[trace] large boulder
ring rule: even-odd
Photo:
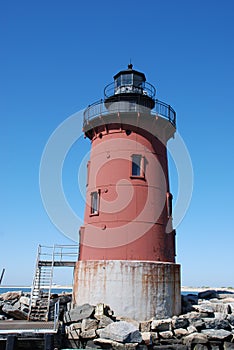
[[[198,294],[198,298],[201,299],[213,299],[218,297],[218,293],[214,290],[205,290],[207,291],[199,292]]]
[[[67,324],[80,321],[81,320],[85,318],[89,318],[94,312],[95,308],[92,305],[88,304],[83,304],[83,305],[75,307],[75,308],[70,310],[70,311],[65,312],[64,317],[64,323]]]
[[[13,305],[8,304],[4,304],[2,308],[2,311],[9,316],[15,318],[13,319],[22,320],[26,320],[28,315],[28,314],[21,310],[17,308]]]
[[[120,322],[115,322],[110,324],[106,327],[100,330],[100,338],[109,339],[119,342],[126,343],[139,343],[142,341],[142,337],[138,329],[131,323],[124,321],[118,321]]]
[[[203,334],[207,336],[209,340],[214,340],[229,341],[231,340],[233,336],[231,332],[226,330],[220,329],[206,329],[201,331],[202,333]]]
[[[0,299],[4,301],[18,300],[21,296],[22,295],[22,291],[12,291],[10,292],[11,291],[4,293],[0,295]]]

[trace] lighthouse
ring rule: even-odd
[[[74,271],[73,300],[76,305],[87,303],[94,305],[101,303],[109,305],[117,316],[124,316],[139,320],[146,320],[152,318],[169,317],[180,313],[180,266],[175,261],[175,231],[173,227],[172,195],[170,191],[168,170],[167,141],[174,136],[176,129],[176,114],[171,106],[157,99],[155,87],[146,81],[145,74],[136,70],[129,64],[126,70],[119,71],[114,77],[114,81],[105,87],[103,99],[88,106],[84,112],[83,130],[85,137],[91,141],[90,159],[87,164],[86,201],[83,226],[79,228],[79,256]]]

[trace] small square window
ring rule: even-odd
[[[132,155],[132,163],[131,176],[134,177],[144,177],[144,157],[141,155],[136,154]]]
[[[167,195],[167,209],[168,217],[171,217],[172,215],[172,202],[173,196],[172,194],[168,192]]]
[[[98,215],[99,213],[99,191],[94,191],[96,192],[91,192],[91,210],[90,214],[93,215]]]

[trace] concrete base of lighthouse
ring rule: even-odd
[[[129,317],[136,320],[147,320],[153,317],[158,318],[162,318],[169,317],[180,314],[181,310],[180,268],[180,265],[172,263],[155,262],[149,261],[100,260],[96,261],[78,261],[75,266],[74,275],[73,298],[74,304],[79,305],[86,303],[93,305],[100,303],[108,304],[114,312],[116,316],[122,316]]]

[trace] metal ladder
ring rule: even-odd
[[[39,245],[36,266],[35,274],[31,290],[31,299],[29,311],[29,319],[32,320],[48,321],[49,309],[50,304],[51,288],[53,279],[54,259],[54,245],[51,252],[51,247],[44,247],[49,249],[45,254],[42,250],[43,246]],[[46,260],[43,258],[46,253]]]
[[[70,267],[74,267],[76,263],[78,254],[78,245],[63,245],[45,246],[39,245],[38,250],[36,264],[35,273],[31,289],[31,296],[28,316],[28,320],[35,321],[48,321],[50,308],[51,289],[53,282],[53,275],[54,267],[57,266],[61,267],[63,266]]]

